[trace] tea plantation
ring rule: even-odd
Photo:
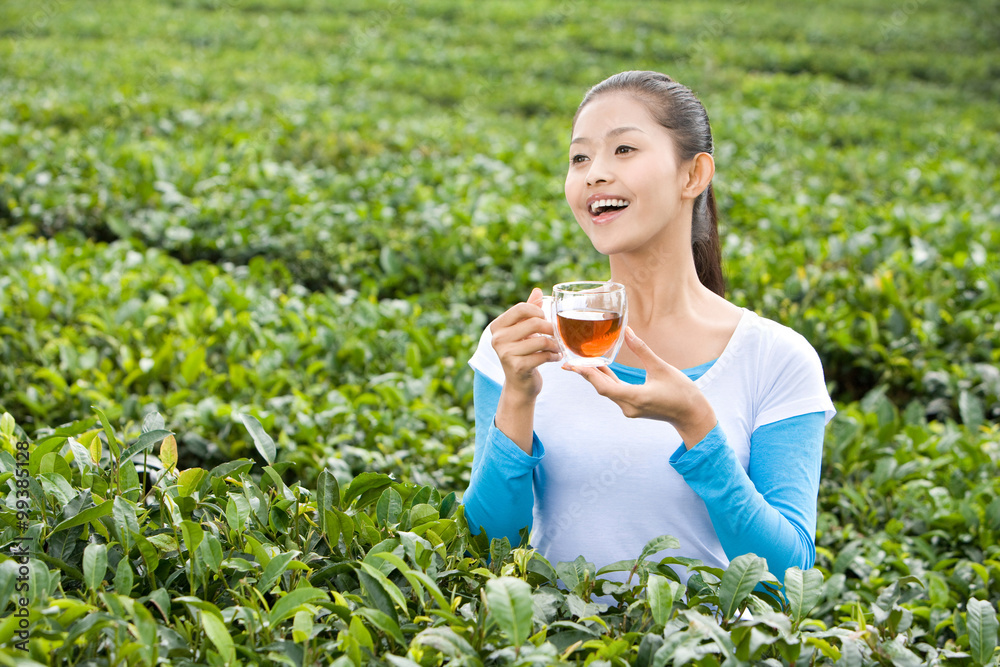
[[[997,665],[1000,537],[1000,31],[995,2],[934,0],[798,3],[525,0],[503,3],[318,0],[7,0],[0,5],[0,659],[6,665],[684,665]],[[815,569],[782,573],[784,588],[754,554],[738,558],[724,571],[684,559],[647,557],[680,544],[659,536],[632,560],[599,571],[585,560],[553,564],[524,546],[471,536],[462,508],[474,443],[470,356],[484,325],[535,287],[607,272],[576,226],[562,196],[570,120],[586,88],[624,68],[663,70],[696,90],[713,120],[725,260],[732,301],[799,330],[819,351],[839,413],[827,430]],[[611,570],[631,573],[625,585],[605,579]],[[694,572],[683,586],[671,565]]]

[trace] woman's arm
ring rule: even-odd
[[[682,446],[670,457],[671,464],[704,501],[716,532],[727,556],[732,559],[741,554],[754,553],[766,559],[770,571],[782,581],[786,569],[794,565],[807,570],[815,562],[815,541],[816,509],[825,427],[824,412],[815,412],[786,419],[757,428],[752,434],[749,470],[745,472],[727,442],[725,434],[718,425],[697,446],[687,449]]]
[[[477,371],[474,378],[474,398],[476,425],[476,442],[470,484],[463,498],[466,518],[472,533],[477,535],[481,526],[489,538],[507,537],[513,547],[520,543],[519,532],[525,527],[531,528],[534,497],[532,483],[532,473],[544,454],[544,449],[540,441],[532,434],[532,453],[528,455],[496,426],[495,419],[501,393],[500,385]]]

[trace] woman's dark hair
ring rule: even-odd
[[[653,119],[670,132],[678,148],[680,160],[689,160],[701,152],[713,154],[714,146],[708,116],[704,107],[690,89],[661,73],[650,71],[626,71],[612,76],[591,88],[584,97],[574,117],[574,124],[582,109],[601,94],[622,93],[631,95],[646,105]],[[718,231],[718,211],[712,186],[710,182],[706,189],[695,199],[692,220],[692,249],[698,277],[702,284],[721,296],[725,296],[725,280],[722,268],[721,249]]]

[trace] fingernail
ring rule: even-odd
[[[635,338],[636,336],[634,332],[629,325],[626,328],[626,334],[630,337]]]

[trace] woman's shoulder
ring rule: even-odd
[[[769,386],[776,382],[788,382],[790,378],[809,378],[821,380],[824,375],[821,359],[813,346],[805,336],[791,327],[763,316],[753,311],[747,310],[741,323],[742,337],[740,348],[743,364],[757,378],[758,382]]]

